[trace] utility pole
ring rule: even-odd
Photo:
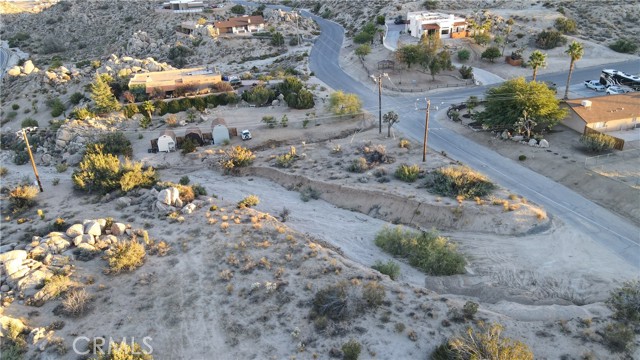
[[[43,192],[43,188],[38,174],[34,159],[30,146],[27,136],[26,129],[24,128],[21,130],[23,138],[25,142],[26,148],[30,158],[31,163],[39,188],[40,192]]]
[[[423,150],[423,157],[422,162],[426,162],[427,145],[428,133],[429,116],[430,108],[430,99],[427,99],[426,115],[425,120],[425,129],[424,133]],[[420,99],[416,100],[416,110],[418,110],[417,105],[417,101]]]
[[[382,129],[382,123],[381,104],[381,100],[382,82],[382,78],[383,76],[389,78],[388,74],[386,73],[381,73],[376,76],[372,75],[371,76],[371,77],[375,83],[376,82],[378,86],[379,104],[379,132],[381,135]]]

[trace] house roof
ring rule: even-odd
[[[211,124],[212,130],[215,126],[219,125],[223,125],[225,126],[227,125],[224,119],[219,117],[214,119],[213,119]]]
[[[614,95],[607,95],[598,97],[568,100],[566,102],[569,107],[588,124],[600,122],[604,122],[623,119],[634,118],[640,118],[640,91],[631,93]],[[591,102],[591,107],[586,107],[582,105],[582,100],[587,100]]]
[[[188,127],[185,132],[185,136],[189,134],[196,134],[200,136],[201,138],[202,134],[202,131],[197,127]]]
[[[223,28],[242,27],[246,26],[250,24],[253,25],[257,25],[265,23],[264,18],[258,15],[256,16],[244,16],[231,18],[225,21],[216,22],[215,25],[216,28]]]
[[[161,137],[164,136],[168,136],[175,140],[176,138],[175,132],[171,130],[166,129],[162,131],[159,136]]]
[[[427,30],[436,30],[440,29],[440,26],[436,24],[423,24],[422,27],[422,29]]]
[[[453,23],[454,26],[458,26],[467,25],[467,22],[465,21],[458,21]]]

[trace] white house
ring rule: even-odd
[[[449,14],[416,11],[418,12],[408,12],[407,17],[407,22],[404,29],[413,37],[420,38],[426,33],[427,35],[438,34],[440,38],[459,38],[468,36],[466,19]]]
[[[229,130],[224,119],[220,118],[217,118],[212,121],[212,134],[213,144],[218,145],[224,144],[224,142],[230,140]]]
[[[202,1],[186,0],[172,0],[168,2],[164,2],[162,8],[166,10],[170,10],[175,13],[196,13],[204,11],[204,4]]]
[[[174,132],[170,130],[164,130],[160,135],[157,142],[158,146],[158,151],[163,152],[170,152],[176,150],[176,136]]]

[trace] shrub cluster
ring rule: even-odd
[[[291,146],[290,151],[282,155],[276,157],[276,166],[284,168],[288,168],[292,166],[293,164],[298,158],[295,148],[295,147]]]
[[[34,186],[26,185],[24,186],[18,186],[9,192],[9,200],[12,208],[14,212],[18,212],[29,208],[35,204],[35,199],[39,192],[39,189]]]
[[[255,206],[259,204],[259,200],[258,196],[254,195],[250,195],[240,201],[237,205],[238,208],[249,208]]]
[[[37,127],[39,126],[38,121],[30,117],[25,119],[21,122],[21,128],[33,127]]]
[[[342,281],[336,284],[328,286],[320,290],[316,293],[312,302],[312,318],[320,318],[325,317],[331,320],[338,321],[342,321],[362,313],[368,308],[375,308],[382,304],[386,296],[386,292],[383,286],[376,282],[370,282],[366,284],[360,290],[358,285],[355,285],[346,281]]]
[[[227,173],[237,170],[237,168],[244,167],[251,165],[255,159],[255,156],[252,151],[248,149],[241,146],[236,146],[228,150],[227,150],[221,164]]]
[[[418,165],[413,165],[401,164],[394,173],[395,177],[403,181],[408,182],[414,182],[419,176],[421,171]]]
[[[107,260],[109,268],[108,273],[119,273],[123,271],[132,271],[141,266],[142,266],[145,260],[146,252],[143,244],[140,243],[135,240],[128,241],[119,242],[109,250],[106,252],[105,259]]]
[[[623,286],[611,292],[610,296],[607,301],[607,305],[614,311],[614,317],[622,321],[636,323],[640,323],[640,280],[631,280],[623,283]]]
[[[577,24],[575,20],[561,17],[555,20],[555,24],[554,25],[557,30],[565,34],[575,34],[577,29]]]
[[[438,235],[435,231],[420,233],[402,229],[402,227],[390,228],[386,227],[376,234],[375,244],[387,252],[393,255],[407,258],[410,264],[418,268],[428,274],[436,276],[445,275],[463,274],[465,271],[464,267],[466,262],[463,256],[458,252],[455,244],[451,242],[446,238]]]
[[[632,54],[636,52],[638,48],[638,44],[630,39],[626,39],[622,38],[624,39],[619,39],[617,40],[613,43],[608,46],[613,50],[617,52],[623,53],[627,53]]]
[[[479,331],[469,328],[464,335],[454,337],[436,349],[431,356],[431,360],[485,359],[505,359],[534,360],[533,354],[527,345],[519,341],[508,338],[500,337],[503,327],[498,324],[493,324],[487,328],[482,327]]]
[[[611,149],[615,146],[615,138],[609,135],[603,134],[588,134],[581,136],[580,141],[586,147],[589,152],[602,152]]]
[[[537,47],[541,49],[552,49],[559,46],[565,45],[567,41],[566,37],[564,37],[562,33],[558,31],[552,30],[544,30],[538,34],[535,42]]]
[[[383,274],[388,275],[392,280],[396,280],[400,274],[400,265],[392,260],[390,260],[385,263],[379,260],[371,267]]]
[[[229,92],[225,93],[208,95],[203,97],[185,98],[173,100],[166,102],[161,100],[157,100],[152,104],[159,116],[162,116],[168,113],[174,114],[179,112],[186,111],[193,107],[199,111],[202,111],[209,106],[216,107],[220,105],[224,105],[237,103],[238,99],[235,93]]]
[[[426,185],[430,191],[439,195],[452,197],[454,198],[461,197],[465,199],[485,196],[491,193],[496,186],[483,175],[465,166],[450,166],[443,168],[439,168],[428,175]]]
[[[352,339],[342,345],[343,359],[346,360],[357,360],[359,357],[361,350],[361,345],[357,340],[353,339]]]
[[[359,158],[352,160],[352,161],[347,168],[348,171],[353,172],[359,173],[363,173],[369,169],[369,166],[366,159],[363,157],[359,157]]]

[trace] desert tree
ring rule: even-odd
[[[355,53],[361,60],[364,60],[365,57],[371,53],[371,49],[370,45],[366,44],[362,44],[356,48]]]
[[[528,65],[532,67],[533,71],[533,81],[536,81],[536,77],[538,68],[545,68],[547,64],[546,59],[547,55],[539,50],[536,50],[532,52],[532,53],[529,57]]]
[[[484,102],[484,110],[477,114],[477,119],[487,126],[505,128],[516,128],[516,123],[522,116],[523,110],[527,110],[528,118],[535,119],[539,126],[546,127],[552,127],[566,116],[567,110],[560,107],[560,103],[555,94],[545,83],[535,82],[525,82],[524,76],[506,81],[500,85],[487,90]]]
[[[91,99],[95,102],[96,106],[96,111],[104,113],[114,111],[119,109],[120,105],[112,92],[111,88],[108,83],[107,78],[97,74],[94,81],[90,86],[91,92]]]
[[[493,63],[495,59],[501,56],[499,48],[498,48],[494,46],[488,48],[482,53],[481,58],[485,58],[489,59],[489,61]]]
[[[397,49],[396,54],[395,52],[397,61],[401,62],[406,64],[410,70],[412,64],[420,62],[421,52],[421,47],[418,45],[404,45]]]
[[[387,124],[388,128],[388,137],[392,136],[391,135],[391,128],[395,123],[399,122],[399,118],[398,114],[392,111],[390,111],[383,115],[383,122]]]
[[[155,108],[152,102],[148,100],[142,103],[142,108],[145,112],[147,116],[145,116],[149,119],[151,119],[153,111],[155,110]]]
[[[359,97],[355,94],[345,93],[341,91],[337,91],[332,93],[329,97],[329,106],[331,111],[336,115],[355,115],[361,112],[362,102]]]
[[[566,85],[564,99],[568,99],[568,95],[570,82],[572,73],[574,69],[575,63],[576,61],[580,60],[584,53],[584,48],[583,44],[575,41],[573,41],[569,46],[565,53],[569,55],[571,59],[567,82]]]
[[[531,133],[534,128],[537,124],[529,115],[527,110],[523,108],[522,115],[516,122],[515,125],[519,132],[525,131],[526,133],[526,138],[529,139],[531,138]]]
[[[280,47],[284,46],[285,43],[283,34],[280,32],[276,32],[272,34],[271,44],[274,46],[280,46]]]

